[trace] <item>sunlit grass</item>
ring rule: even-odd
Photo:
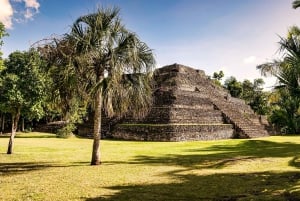
[[[150,200],[270,200],[293,200],[300,199],[300,137],[272,137],[248,140],[229,140],[197,142],[145,142],[101,140],[102,166],[89,166],[91,154],[92,140],[75,138],[67,139],[60,139],[51,134],[35,133],[19,134],[15,140],[14,155],[5,155],[8,137],[0,137],[0,200]]]

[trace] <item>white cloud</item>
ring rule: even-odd
[[[246,58],[244,58],[243,62],[246,64],[250,64],[255,62],[257,59],[255,56],[250,56]]]
[[[270,5],[265,3],[263,8],[260,4],[253,5],[251,9],[246,9],[228,14],[207,23],[205,28],[189,30],[189,32],[198,33],[186,38],[182,37],[173,41],[164,39],[163,41],[156,42],[156,46],[152,45],[156,51],[157,59],[160,64],[170,64],[175,62],[204,70],[207,75],[212,75],[215,71],[224,70],[225,78],[232,75],[241,81],[245,79],[252,80],[261,77],[260,73],[256,68],[256,66],[276,58],[279,58],[278,51],[279,46],[277,42],[280,40],[279,36],[285,37],[289,26],[296,25],[300,26],[300,11],[291,8],[291,3],[284,1],[278,0],[272,8],[266,9]],[[269,89],[275,84],[274,79],[263,78],[266,82],[265,88]]]
[[[32,19],[33,15],[34,17],[34,12],[31,10],[30,9],[26,9],[25,13],[24,14],[25,19]]]
[[[24,0],[25,4],[26,7],[29,8],[34,8],[37,12],[40,6],[39,2],[36,1],[38,0]]]
[[[0,21],[4,24],[7,29],[11,29],[13,25],[13,22],[19,23],[23,23],[27,21],[28,20],[32,20],[33,18],[39,11],[40,3],[36,0],[10,0],[12,1],[6,0],[0,0]],[[25,2],[25,6],[21,4],[21,3]]]
[[[12,23],[13,9],[9,1],[10,0],[0,0],[0,22],[2,22],[5,26],[5,27],[9,29],[10,28],[12,28]]]
[[[23,11],[23,13],[25,20],[28,20],[33,19],[34,15],[38,13],[39,11],[40,4],[39,3],[37,0],[23,0],[25,3],[25,7],[26,9],[24,13]],[[16,0],[19,1],[21,0]]]

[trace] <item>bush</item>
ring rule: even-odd
[[[68,138],[72,136],[73,136],[73,132],[75,129],[76,128],[74,124],[73,123],[69,123],[67,124],[62,128],[57,131],[56,136],[59,138]]]

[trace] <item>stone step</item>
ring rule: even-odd
[[[140,123],[146,123],[148,122],[152,124],[153,123],[158,123],[160,122],[164,124],[167,123],[185,123],[183,124],[189,123],[196,124],[194,123],[209,124],[222,124],[224,123],[223,119],[219,118],[213,118],[215,119],[209,118],[180,118],[174,119],[176,118],[168,119],[167,119],[147,118],[147,120],[144,120],[126,119],[123,121],[121,122],[127,123],[131,123],[135,122]]]
[[[211,125],[203,124],[119,124],[113,132],[112,136],[117,139],[119,138],[129,140],[152,141],[175,141],[198,140],[208,140],[225,139],[229,139],[234,137],[234,131],[231,124],[209,124]]]
[[[218,108],[222,111],[226,118],[230,120],[235,126],[239,128],[240,132],[243,136],[251,138],[256,137],[268,136],[267,131],[264,130],[263,126],[259,125],[258,124],[253,122],[243,114],[241,112],[238,108],[234,108],[228,103],[221,99],[219,99],[215,96],[213,96],[212,100],[213,102],[216,106]]]

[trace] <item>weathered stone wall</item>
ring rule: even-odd
[[[207,95],[196,91],[195,84],[203,83],[200,81],[208,79],[204,72],[180,65],[175,64],[157,70],[155,74],[156,88],[154,95],[154,105],[147,117],[140,121],[131,121],[125,120],[125,122],[130,122],[135,124],[118,124],[112,134],[114,138],[132,140],[163,141],[176,141],[199,140],[205,140],[226,139],[234,137],[234,131],[231,125],[223,124],[224,120],[221,112],[215,108]]]
[[[77,135],[82,137],[91,138],[93,137],[93,124],[89,123],[90,122],[87,122],[83,123],[77,126]]]
[[[102,111],[101,126],[101,138],[112,138],[111,133],[114,127],[117,123],[122,122],[122,119],[110,118],[106,117],[105,113],[106,112]],[[78,125],[77,126],[77,135],[82,137],[93,138],[93,123],[94,123],[93,119],[94,113],[92,112],[90,112],[88,118],[82,123]]]
[[[234,138],[234,131],[231,124],[209,125],[199,125],[195,124],[187,125],[157,124],[150,125],[152,124],[120,124],[116,126],[113,137],[117,139],[133,140],[146,141],[181,141],[204,140],[208,140],[227,139]]]
[[[254,112],[249,105],[247,105],[245,101],[241,99],[232,97],[231,97],[227,100],[230,102],[234,105],[237,106],[235,107],[241,111],[241,112],[249,114],[254,114]]]
[[[33,130],[36,132],[40,132],[53,133],[57,133],[59,129],[62,129],[65,125],[66,127],[67,122],[63,121],[54,121],[56,122],[52,122],[45,124],[40,125]]]

